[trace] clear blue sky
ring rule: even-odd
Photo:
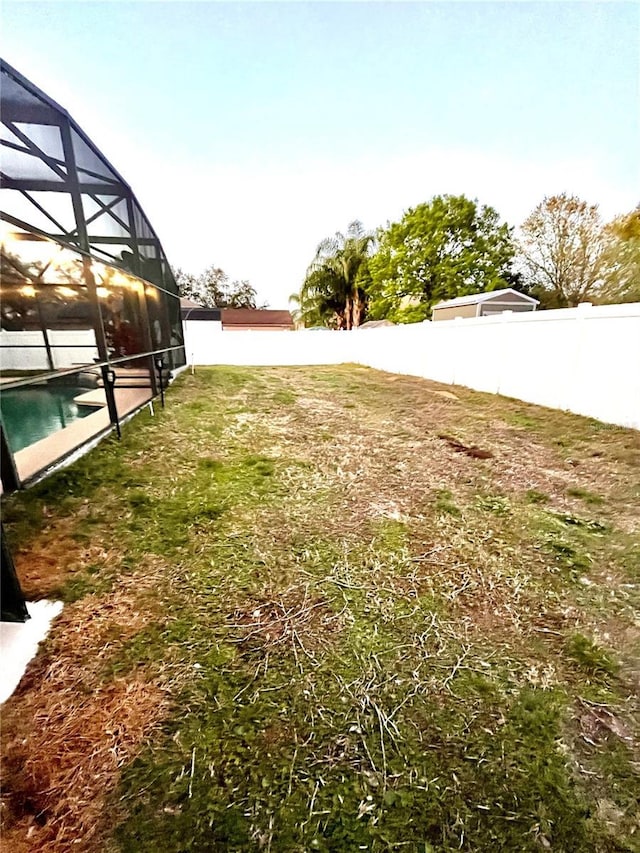
[[[370,229],[400,216],[403,210],[440,192],[465,193],[495,207],[514,226],[546,195],[567,190],[599,204],[607,218],[640,202],[640,6],[636,3],[361,3],[71,2],[4,2],[0,10],[2,56],[67,108],[132,185],[161,238],[172,263],[195,273],[211,262],[223,267],[233,278],[248,278],[273,307],[285,307],[288,294],[298,288],[319,241],[357,217]]]

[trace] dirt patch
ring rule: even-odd
[[[444,434],[439,434],[437,437],[444,441],[457,452],[462,453],[472,458],[481,459],[488,459],[493,457],[494,455],[491,451],[480,448],[476,445],[468,446],[448,435]]]
[[[52,539],[51,542],[38,542],[28,549],[17,552],[14,557],[17,572],[24,593],[27,599],[33,601],[50,596],[60,589],[70,574],[70,569],[67,563],[71,550],[78,545],[70,540],[60,540]]]
[[[589,702],[584,699],[579,699],[579,705],[577,716],[581,738],[594,747],[598,741],[610,734],[614,735],[627,745],[631,747],[634,743],[633,736],[630,728],[618,713],[606,705],[599,703]]]
[[[430,389],[432,393],[445,399],[458,401],[460,398],[455,394],[451,392],[445,391],[440,390]]]
[[[130,577],[120,579],[117,589],[104,595],[88,595],[79,601],[66,606],[62,614],[55,620],[52,632],[46,643],[46,651],[31,662],[12,700],[17,701],[18,697],[32,689],[46,691],[56,686],[63,687],[63,682],[58,681],[58,669],[68,667],[67,677],[71,677],[76,685],[81,678],[86,687],[88,679],[99,678],[101,669],[117,648],[122,646],[127,640],[147,625],[154,615],[146,601],[143,607],[141,600],[145,590],[153,583],[154,574],[150,567],[148,576],[143,579]]]
[[[436,491],[451,480],[465,482],[476,476],[465,459],[451,458],[451,453],[430,433],[419,432],[409,425],[388,419],[388,411],[363,413],[359,408],[346,410],[333,399],[322,399],[315,393],[306,398],[303,389],[298,389],[296,408],[286,424],[275,423],[266,416],[262,428],[271,434],[280,452],[310,462],[314,473],[305,475],[319,477],[342,498],[342,505],[334,507],[331,516],[326,519],[327,529],[339,535],[352,523],[356,525],[377,517],[407,518],[418,511],[420,506],[431,499]]]

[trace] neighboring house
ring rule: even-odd
[[[220,321],[221,317],[221,309],[217,308],[210,308],[202,306],[192,300],[182,296],[180,300],[181,312],[181,317],[183,322],[190,320],[207,320]]]
[[[287,310],[255,309],[239,308],[237,309],[221,309],[222,330],[227,331],[254,330],[259,331],[282,331],[295,329],[291,313]]]
[[[503,289],[464,296],[441,302],[432,307],[432,320],[436,321],[493,315],[506,311],[520,312],[536,310],[539,301],[511,288]]]
[[[205,307],[183,296],[180,301],[181,307],[181,315],[183,322],[189,321],[204,320],[221,322],[223,331],[252,330],[280,331],[294,329],[294,323],[290,312],[285,310],[234,308],[211,308]]]

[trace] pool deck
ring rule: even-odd
[[[106,400],[104,390],[100,388],[84,392],[73,398],[73,402],[79,407],[97,408],[99,409],[106,406]]]

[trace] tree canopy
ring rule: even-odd
[[[294,312],[297,320],[306,326],[325,325],[332,328],[349,330],[360,325],[365,316],[367,296],[365,286],[367,279],[367,265],[374,235],[364,229],[361,222],[357,220],[349,224],[346,234],[339,232],[321,242],[309,267],[299,294],[292,295],[291,300],[298,305]]]
[[[189,274],[181,269],[174,270],[174,274],[181,296],[191,299],[206,307],[231,308],[254,308],[267,306],[258,306],[256,289],[246,280],[235,280],[230,282],[227,274],[220,268],[211,265],[198,275]]]
[[[590,205],[576,196],[563,193],[545,198],[532,212],[521,226],[520,248],[524,264],[525,277],[532,293],[540,299],[543,307],[573,307],[586,300],[597,298],[605,280],[607,237],[597,205]]]
[[[432,305],[440,301],[468,294],[511,286],[518,282],[511,268],[515,250],[510,226],[499,223],[499,215],[495,210],[463,196],[442,195],[408,210],[399,222],[390,224],[379,233],[378,252],[370,259],[369,316],[374,319],[386,318],[396,322],[414,322],[427,318]]]
[[[607,245],[604,252],[605,269],[601,300],[614,303],[640,301],[640,205],[632,211],[616,218],[606,226]]]

